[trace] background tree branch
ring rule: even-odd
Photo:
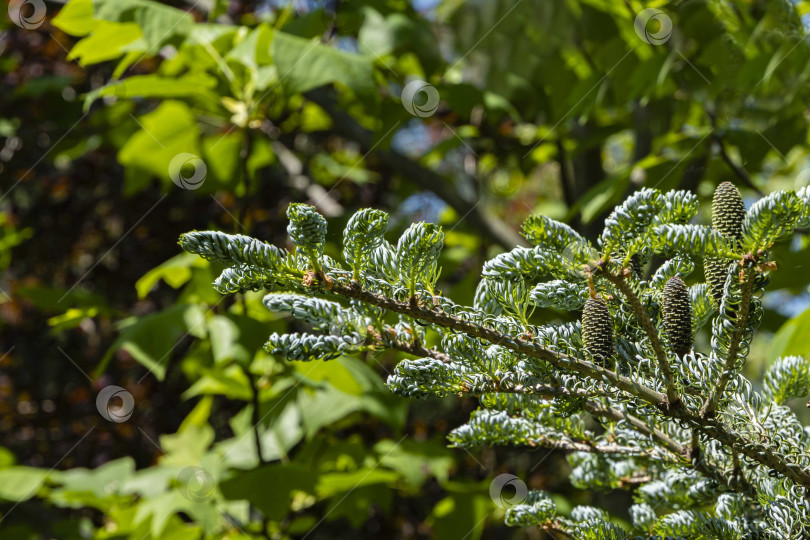
[[[468,200],[461,196],[447,179],[396,151],[389,148],[375,147],[374,133],[360,125],[346,112],[338,106],[334,97],[325,87],[307,92],[305,96],[325,110],[334,122],[333,132],[344,138],[358,143],[364,153],[373,152],[393,171],[409,182],[425,190],[431,191],[454,209],[459,215],[461,220],[468,220],[471,226],[479,230],[487,237],[508,251],[517,245],[528,245],[526,241],[512,228],[489,212],[481,200]]]

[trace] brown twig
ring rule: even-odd
[[[627,283],[624,276],[614,274],[606,269],[601,275],[617,287],[629,302],[648,338],[653,349],[662,372],[667,390],[668,406],[677,406],[681,401],[673,381],[672,374],[667,355],[657,330],[654,325],[647,310],[642,304],[640,300]]]
[[[533,447],[540,447],[575,452],[582,452],[609,455],[623,455],[633,457],[642,457],[662,460],[665,456],[656,449],[646,449],[609,443],[607,444],[595,444],[590,441],[578,440],[541,439],[530,440],[528,444]]]
[[[637,431],[653,439],[682,461],[686,459],[686,451],[684,447],[664,432],[656,428],[650,428],[647,423],[637,417],[612,407],[606,407],[594,401],[588,401],[586,404],[586,410],[593,415],[611,419],[615,421],[624,421]]]
[[[756,490],[744,478],[740,473],[739,460],[735,453],[735,470],[730,476],[701,459],[698,441],[698,431],[693,428],[691,445],[686,448],[660,429],[652,428],[640,418],[619,409],[605,406],[593,400],[586,400],[584,406],[591,415],[615,421],[623,421],[636,431],[654,440],[674,456],[674,461],[685,464],[690,461],[694,468],[705,476],[714,480],[721,486],[747,495],[756,499]],[[475,397],[490,392],[528,394],[548,398],[562,397],[575,398],[593,397],[597,395],[584,389],[571,390],[564,387],[540,383],[528,386],[519,385],[515,386],[501,385],[498,381],[494,381],[491,389],[483,388],[463,394]],[[392,348],[418,356],[435,358],[447,363],[453,362],[451,358],[444,353],[418,345],[395,342]],[[619,450],[611,452],[609,446],[593,449],[581,447],[567,447],[563,445],[537,444],[541,446],[552,447],[565,450],[603,453],[623,453]]]
[[[242,366],[243,373],[247,376],[251,390],[251,401],[252,407],[251,416],[251,420],[253,427],[252,432],[253,432],[259,466],[264,466],[267,462],[264,457],[259,429],[261,421],[259,406],[260,406],[259,391],[256,382],[255,376],[250,372],[248,367]],[[261,525],[262,529],[262,536],[269,539],[268,530],[269,519],[266,516],[262,515]]]
[[[715,412],[719,401],[722,396],[734,370],[742,337],[748,318],[753,288],[753,284],[756,273],[755,268],[750,268],[743,285],[741,303],[736,313],[736,324],[730,342],[723,372],[702,406],[700,413],[701,417],[711,417]]]
[[[399,340],[395,340],[391,345],[392,348],[415,356],[428,357],[436,359],[448,364],[452,362],[452,359],[444,353],[433,349],[429,349],[420,343],[410,342],[406,342]],[[386,344],[380,342],[381,346]]]
[[[389,168],[412,184],[433,192],[450,206],[472,226],[479,230],[487,237],[508,250],[517,245],[527,245],[525,240],[512,228],[489,211],[477,200],[466,198],[459,193],[448,180],[441,175],[400,153],[375,142],[374,132],[362,126],[347,113],[339,107],[333,94],[325,89],[316,89],[304,93],[305,97],[320,106],[333,120],[333,132],[345,139],[356,142],[365,153],[373,153]]]
[[[732,160],[726,149],[725,142],[722,136],[717,131],[716,115],[707,111],[712,127],[712,139],[717,146],[722,159],[737,177],[747,186],[756,192],[761,197],[766,196],[755,184],[745,169]]]
[[[249,370],[248,368],[243,368],[243,371],[248,378],[251,389],[252,419],[254,439],[256,446],[257,457],[260,465],[266,464],[262,449],[261,438],[259,428],[261,422],[259,392],[256,384],[255,377]]]
[[[356,283],[346,283],[336,280],[331,286],[330,293],[354,299],[392,311],[463,332],[470,336],[477,337],[519,353],[546,361],[554,367],[575,372],[590,379],[609,383],[617,389],[656,407],[663,415],[682,422],[697,429],[705,435],[715,439],[732,450],[781,474],[802,486],[810,487],[810,470],[802,465],[775,455],[766,447],[729,430],[722,424],[711,418],[702,417],[683,406],[671,407],[664,394],[617,373],[583,360],[566,355],[525,340],[506,335],[492,328],[462,319],[434,308],[427,308],[383,296],[363,289]]]

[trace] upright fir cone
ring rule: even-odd
[[[680,277],[676,276],[669,279],[664,287],[662,309],[664,331],[674,352],[680,357],[688,353],[692,346],[692,316],[691,303],[686,285]]]
[[[738,189],[730,182],[723,182],[716,189],[713,197],[712,206],[712,228],[719,232],[729,241],[742,239],[742,225],[746,212],[744,202]]]
[[[583,308],[582,322],[582,334],[584,347],[595,359],[603,362],[612,357],[614,349],[613,328],[613,321],[608,306],[604,300],[593,292]]]
[[[712,228],[717,231],[734,247],[742,237],[742,224],[746,213],[744,202],[738,189],[731,182],[723,182],[715,190],[712,203]],[[720,259],[706,258],[704,262],[704,273],[709,284],[711,295],[719,305],[722,299],[724,287],[727,275],[726,271],[731,261]]]
[[[716,306],[719,306],[723,296],[724,288],[727,277],[727,271],[730,261],[722,259],[709,258],[705,258],[704,263],[704,272],[706,280],[709,285],[709,290],[711,297],[715,300]]]

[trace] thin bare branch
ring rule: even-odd
[[[605,382],[657,408],[661,414],[680,421],[708,436],[715,439],[732,450],[776,471],[805,487],[810,487],[810,470],[800,464],[770,452],[768,447],[728,430],[726,426],[712,418],[703,417],[689,410],[680,402],[671,405],[664,394],[617,373],[591,363],[549,349],[519,337],[513,337],[481,324],[465,320],[434,308],[423,307],[414,302],[403,302],[362,289],[358,284],[333,281],[326,286],[313,279],[311,286],[323,287],[326,292],[358,300],[421,320],[463,332],[467,334],[502,346],[515,352],[546,361],[556,368],[576,372],[590,379]]]
[[[736,312],[736,325],[729,344],[725,367],[718,381],[706,399],[700,413],[702,417],[710,417],[714,415],[718,404],[734,371],[735,366],[743,333],[747,324],[756,270],[751,267],[747,272],[742,291],[741,305]]]
[[[648,312],[644,307],[638,297],[627,283],[624,277],[621,275],[612,274],[610,271],[606,271],[601,274],[618,288],[626,298],[637,317],[648,338],[653,349],[665,380],[664,380],[667,390],[667,400],[670,405],[674,405],[680,402],[680,398],[674,384],[671,370],[666,352],[657,330],[650,317]]]

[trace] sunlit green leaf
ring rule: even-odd
[[[282,85],[288,93],[304,92],[334,82],[339,82],[351,88],[361,95],[374,100],[376,95],[371,62],[368,57],[337,50],[322,44],[317,39],[309,40],[277,31],[273,39],[271,49],[273,58],[277,66]]]
[[[205,335],[205,322],[203,309],[195,305],[176,305],[164,311],[137,319],[124,329],[102,359],[95,373],[102,373],[113,356],[118,350],[125,350],[149,370],[157,378],[162,380],[180,339],[187,336],[195,336],[200,337]]]

